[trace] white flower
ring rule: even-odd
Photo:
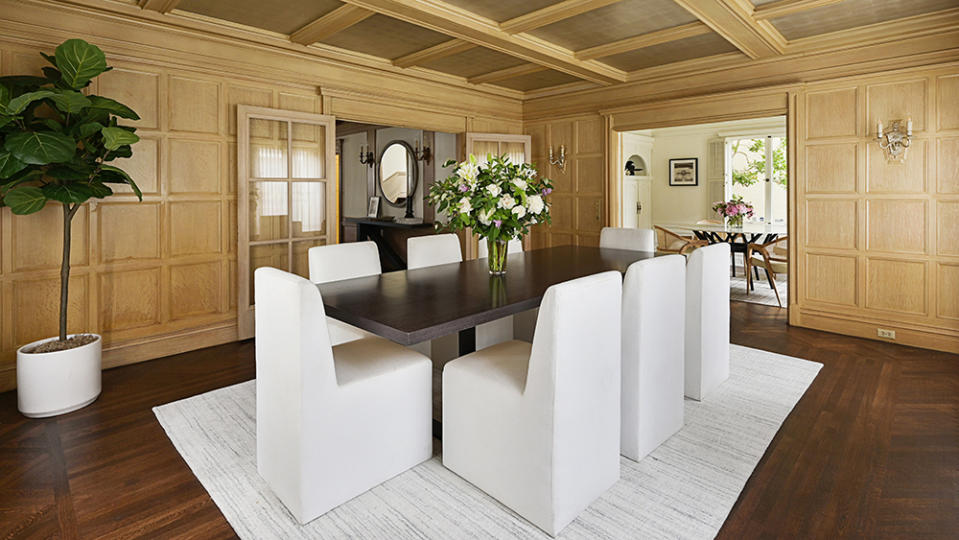
[[[472,211],[472,207],[469,199],[464,197],[459,202],[459,211],[464,214],[468,213]]]
[[[524,164],[522,170],[522,174],[528,179],[532,179],[535,175],[536,174],[534,169],[528,164]]]
[[[529,211],[533,214],[539,215],[543,211],[545,207],[545,203],[540,195],[532,195],[527,198],[527,203],[529,207]]]
[[[490,208],[489,209],[479,212],[478,216],[478,220],[485,226],[490,226],[492,219],[492,215],[496,209]]]
[[[519,178],[515,178],[511,181],[517,188],[521,190],[525,190],[527,187],[527,183],[526,181]]]
[[[511,212],[517,216],[517,218],[521,219],[526,216],[527,211],[525,207],[521,205],[516,205],[512,208]]]
[[[465,161],[460,164],[457,170],[457,175],[465,181],[471,184],[475,182],[479,172],[479,166],[475,163]]]
[[[510,195],[505,193],[500,199],[498,203],[499,207],[507,210],[512,209],[516,204],[516,200]]]
[[[502,192],[502,190],[498,185],[494,184],[489,184],[486,188],[488,192],[489,192],[491,196],[495,197],[499,196]]]

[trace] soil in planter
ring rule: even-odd
[[[73,349],[96,341],[97,336],[90,334],[84,334],[73,336],[64,341],[56,340],[49,341],[28,349],[23,350],[24,353],[33,354],[47,353]]]

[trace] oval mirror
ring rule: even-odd
[[[406,204],[407,198],[415,192],[417,181],[417,168],[412,147],[406,142],[397,140],[389,143],[385,146],[379,157],[379,186],[385,200],[393,206],[401,206]]]

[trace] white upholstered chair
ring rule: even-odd
[[[637,462],[682,428],[684,412],[684,344],[686,269],[686,258],[680,255],[669,255],[636,262],[626,272],[623,287],[622,326],[622,398],[621,454]]]
[[[685,396],[699,401],[729,377],[729,296],[730,278],[727,264],[730,257],[729,243],[716,243],[693,251],[688,257],[686,275],[685,373]]]
[[[430,359],[380,337],[364,338],[332,347],[326,329],[326,318],[320,292],[309,280],[274,268],[264,267],[255,270],[256,378],[256,455],[258,472],[299,522],[304,524],[432,456],[431,390],[432,380]]]
[[[446,365],[443,375],[443,459],[444,465],[551,535],[555,535],[618,480],[620,468],[620,389],[622,280],[618,272],[607,272],[551,286],[543,298],[533,344],[511,340],[456,359]]]
[[[409,270],[438,265],[462,262],[463,258],[458,236],[454,234],[437,234],[407,238],[407,266]]]
[[[322,283],[381,274],[381,268],[378,250],[374,241],[336,244],[312,247],[308,251],[310,282]],[[327,320],[332,346],[373,335],[364,330],[332,318],[328,317]]]
[[[604,227],[601,231],[600,242],[600,247],[605,248],[640,251],[648,251],[652,252],[656,250],[657,241],[655,231],[651,229],[625,228]]]

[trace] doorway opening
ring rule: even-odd
[[[786,236],[788,217],[788,145],[786,116],[760,118],[630,131],[621,133],[620,152],[624,161],[621,172],[623,225],[656,229],[661,249],[673,249],[688,241],[729,242],[732,249],[730,300],[765,304],[784,308],[788,307],[788,250]],[[639,162],[645,167],[642,176],[636,166]],[[748,265],[751,279],[745,274]]]

